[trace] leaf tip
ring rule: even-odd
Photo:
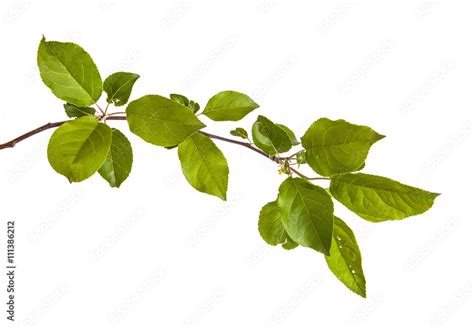
[[[328,256],[332,255],[330,253],[330,249],[327,248],[323,245],[320,251],[322,253],[327,256]]]
[[[381,134],[374,131],[375,134],[373,138],[374,142],[374,143],[380,141],[385,138],[386,138],[386,135]]]
[[[224,194],[222,195],[217,196],[222,200],[225,201],[227,201],[227,197],[226,194]]]

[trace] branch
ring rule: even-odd
[[[280,162],[281,159],[279,157],[269,156],[266,153],[255,147],[254,147],[249,143],[228,138],[223,137],[209,133],[202,131],[198,132],[210,138],[218,140],[243,146],[256,152],[263,156],[264,156],[277,163],[281,163]]]
[[[18,143],[36,134],[51,128],[57,127],[68,121],[60,121],[62,122],[48,123],[46,124],[26,133],[10,141],[3,144],[0,144],[0,149],[11,148],[12,148]]]
[[[12,148],[18,143],[28,138],[46,130],[57,127],[72,120],[68,120],[66,121],[62,121],[51,123],[45,124],[18,137],[0,145],[0,149]],[[202,131],[198,132],[210,138],[230,143],[239,145],[247,148],[279,164],[284,158],[275,156],[268,156],[266,153],[246,142],[235,140],[228,138],[216,135]],[[308,177],[292,167],[289,167],[291,171],[302,178],[309,180],[330,180],[329,178],[323,177]],[[105,120],[126,120],[126,116],[107,116]]]
[[[70,121],[71,120],[66,120],[68,121],[63,121],[45,124],[18,137],[0,145],[0,149],[12,148],[18,143],[28,138],[46,130],[53,128],[58,127],[63,124]],[[106,119],[113,120],[126,120],[126,117],[109,117]]]
[[[248,143],[247,142],[239,141],[211,134],[203,131],[198,132],[210,138],[218,140],[243,146],[256,152],[277,163],[279,163],[285,158],[274,156],[269,156],[264,152]],[[306,176],[297,170],[290,166],[290,170],[294,173],[302,178],[309,180],[330,180],[329,178],[323,177],[315,177],[311,178]]]

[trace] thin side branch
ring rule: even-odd
[[[274,156],[269,156],[264,152],[250,144],[251,143],[236,140],[216,135],[203,131],[198,132],[210,138],[230,143],[239,145],[247,148],[269,159],[278,164],[282,162],[285,158]],[[45,124],[18,137],[0,145],[0,149],[12,148],[18,143],[28,138],[46,130],[57,127],[71,120],[63,121]],[[289,169],[298,176],[308,180],[329,180],[329,178],[323,177],[308,177],[292,167]],[[126,116],[113,116],[111,114],[106,117],[107,120],[126,120]]]
[[[286,158],[284,158],[279,157],[275,156],[269,156],[264,152],[248,143],[216,135],[202,131],[199,131],[200,133],[213,139],[219,140],[230,143],[237,144],[252,150],[269,159],[277,163],[279,163]],[[297,175],[302,178],[309,180],[330,180],[329,178],[323,177],[308,177],[292,167],[290,167],[290,170]]]
[[[280,158],[278,157],[269,156],[266,153],[255,147],[254,147],[249,143],[228,138],[212,134],[207,132],[201,131],[198,132],[210,138],[218,140],[243,146],[256,152],[263,156],[264,156],[277,163],[280,163]]]

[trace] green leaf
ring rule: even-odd
[[[299,245],[294,241],[288,236],[287,235],[287,239],[286,243],[282,244],[282,248],[286,250],[291,250],[297,247]]]
[[[248,135],[247,131],[243,128],[238,127],[230,131],[230,134],[237,137],[248,140]]]
[[[279,189],[278,204],[282,214],[282,222],[290,238],[300,245],[312,248],[329,256],[333,229],[333,204],[330,195],[321,187],[314,185],[303,179],[299,178],[287,178],[281,185]]]
[[[220,198],[226,201],[226,195],[228,183],[228,177],[229,171],[226,159],[222,153],[210,138],[199,133],[196,133],[189,137],[178,145],[178,155],[180,160],[183,173],[188,182],[197,190]]]
[[[48,147],[48,159],[54,170],[68,178],[70,182],[78,182],[86,179],[91,176],[102,166],[108,155],[111,145],[112,131],[106,124],[100,123],[95,117],[85,116],[62,124],[52,135]]]
[[[355,237],[351,229],[338,217],[334,217],[334,227],[332,244],[331,245],[330,256],[325,256],[326,261],[328,266],[335,276],[346,286],[352,291],[365,298],[366,296],[366,283],[362,267],[362,257]]]
[[[335,176],[331,179],[330,191],[333,197],[364,219],[373,222],[379,222],[389,220],[398,220],[423,213],[432,207],[435,199],[439,194],[426,191],[405,185],[388,178],[360,173],[355,174],[347,174]]]
[[[287,250],[292,249],[298,246],[287,234],[283,225],[281,213],[280,209],[278,206],[277,201],[273,201],[268,203],[261,209],[259,217],[258,225],[258,229],[261,236],[269,245],[275,246],[282,243],[282,247]]]
[[[286,133],[290,140],[292,145],[295,146],[300,144],[300,143],[297,138],[294,132],[286,126],[282,124],[274,124],[283,130]]]
[[[384,137],[370,128],[365,126],[355,125],[342,120],[333,121],[326,118],[321,118],[312,124],[302,138],[302,146],[307,150],[306,154],[307,162],[315,172],[323,176],[331,176],[337,174],[352,172],[357,170],[362,166],[366,159],[371,146],[376,142]]]
[[[299,164],[306,164],[307,162],[306,157],[306,153],[303,149],[302,151],[298,152],[296,156],[297,162]]]
[[[217,94],[210,99],[205,107],[203,114],[215,121],[236,121],[240,120],[253,110],[259,107],[249,96],[235,91],[224,91]]]
[[[163,147],[168,150],[174,149],[178,147],[178,145],[173,145],[175,146],[169,146]]]
[[[96,112],[95,108],[89,107],[78,107],[72,104],[64,104],[64,108],[67,116],[71,118],[73,118],[85,116],[94,116]]]
[[[170,99],[186,107],[188,107],[190,102],[188,98],[182,95],[178,94],[170,94]]]
[[[356,172],[359,171],[363,170],[365,167],[365,161],[359,168],[355,170]]]
[[[126,180],[130,173],[133,161],[133,153],[131,145],[128,139],[118,130],[112,127],[112,138],[110,150],[107,158],[99,170],[99,174],[107,181],[108,181],[111,187],[119,187]]]
[[[258,225],[258,229],[261,236],[269,245],[275,246],[286,242],[286,232],[283,226],[280,210],[276,201],[268,203],[261,209],[259,217]]]
[[[47,42],[43,36],[38,49],[37,61],[42,80],[51,90],[57,97],[79,107],[84,107],[93,104],[100,98],[102,91],[102,81],[98,70],[88,53],[75,43],[64,43],[52,41]]]
[[[107,94],[107,103],[114,103],[115,106],[121,106],[125,105],[128,101],[130,97],[132,90],[133,86],[140,76],[137,74],[125,72],[117,72],[107,77],[103,84],[104,90]]]
[[[257,121],[253,124],[252,129],[252,137],[255,145],[266,153],[272,156],[278,153],[283,153],[289,150],[292,146],[291,141],[285,131],[276,125],[271,121],[267,118],[263,116],[258,116]]]
[[[164,147],[175,146],[191,135],[205,126],[189,109],[171,100],[161,96],[155,95],[147,95],[129,103],[126,111],[128,123],[131,131],[146,141],[153,144]]]
[[[192,113],[197,113],[199,111],[200,107],[199,103],[196,102],[191,100],[188,106],[188,108],[192,110],[194,112]]]
[[[197,113],[199,111],[200,107],[200,105],[196,102],[192,100],[190,100],[186,97],[182,95],[178,94],[170,94],[170,99],[186,107],[192,111],[193,113]]]

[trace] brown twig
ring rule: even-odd
[[[203,131],[198,132],[210,138],[230,143],[239,145],[247,148],[279,164],[287,158],[275,156],[268,156],[266,153],[255,147],[249,143],[228,138],[216,135]],[[18,143],[26,139],[43,131],[53,128],[58,127],[63,124],[70,121],[62,121],[58,122],[50,123],[45,124],[18,137],[0,145],[0,149],[12,148]],[[289,169],[298,176],[308,180],[329,180],[329,178],[323,177],[308,177],[292,167]],[[126,120],[126,116],[111,116],[111,114],[106,117],[107,120]]]
[[[285,158],[274,156],[269,156],[264,152],[248,143],[228,138],[223,137],[202,131],[199,131],[200,133],[213,139],[219,140],[230,143],[237,144],[252,150],[269,159],[279,164],[282,161],[287,158]],[[308,177],[292,167],[289,167],[291,171],[300,177],[309,180],[330,180],[329,178],[323,177]]]
[[[65,120],[67,121],[62,121],[51,123],[47,123],[18,137],[0,145],[0,149],[12,148],[18,143],[28,138],[46,130],[57,127],[67,122],[69,122],[69,120]],[[108,117],[108,120],[126,120],[126,117]]]
[[[0,145],[0,149],[11,148],[13,148],[15,145],[23,140],[28,138],[36,134],[51,128],[57,127],[68,121],[62,121],[60,122],[50,123],[44,124],[44,125],[26,133],[8,142],[1,144]]]

